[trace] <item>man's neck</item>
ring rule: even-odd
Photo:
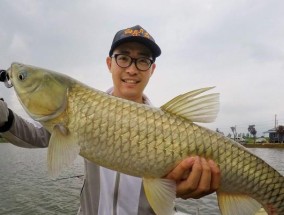
[[[133,101],[139,103],[144,103],[144,100],[142,96],[140,97],[130,97],[116,96],[127,100]],[[115,94],[112,95],[117,96]]]
[[[134,97],[128,96],[124,96],[119,94],[114,91],[112,93],[113,97],[114,96],[128,100],[133,101],[139,103],[144,103],[144,99],[142,95],[140,96],[132,96]]]

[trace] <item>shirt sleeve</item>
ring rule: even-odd
[[[50,137],[50,133],[44,128],[41,126],[36,126],[35,124],[31,123],[17,115],[17,114],[13,113],[14,117],[12,124],[9,130],[2,133],[1,134],[5,139],[14,145],[21,147],[28,148],[44,148],[48,146],[49,141]]]

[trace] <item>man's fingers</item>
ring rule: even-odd
[[[219,167],[211,160],[208,161],[204,158],[199,158],[201,159],[196,159],[196,160],[188,177],[186,180],[182,181],[178,184],[177,185],[177,195],[182,198],[184,199],[193,198],[199,198],[212,193],[216,191],[218,188],[221,180]]]
[[[177,182],[184,179],[185,178],[187,178],[190,170],[191,170],[192,167],[196,158],[194,157],[191,157],[187,158],[177,165],[166,177],[168,179],[169,179],[173,180]]]
[[[209,191],[211,186],[211,168],[205,158],[201,158],[201,167],[202,167],[201,171],[200,175],[201,174],[200,180],[197,188],[200,193],[205,193]]]
[[[192,194],[193,193],[198,189],[201,179],[203,170],[202,161],[199,157],[197,157],[192,167],[192,169],[189,175],[186,180],[181,181],[177,186],[177,195],[183,198],[184,198],[184,195]]]
[[[215,191],[220,187],[221,179],[221,172],[219,167],[213,160],[209,160],[208,162],[211,168],[211,178],[212,176],[211,183],[211,188],[214,192]]]
[[[190,157],[184,160],[173,169],[165,178],[170,179],[175,181],[177,185],[176,188],[177,197],[180,197],[184,199],[191,198],[199,198],[214,192],[218,189],[221,181],[221,175],[220,170],[217,164],[212,160],[207,160],[204,158],[197,157]]]

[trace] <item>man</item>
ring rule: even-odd
[[[161,50],[151,35],[144,29],[139,25],[119,31],[115,36],[106,62],[109,70],[112,76],[113,86],[108,93],[121,98],[150,105],[150,101],[143,93],[143,92],[156,68],[155,59],[161,54]],[[114,214],[154,214],[145,196],[141,178],[134,177],[104,168],[85,160],[85,179],[81,194],[81,206],[78,214],[92,215],[93,214],[105,215]],[[184,199],[191,198],[199,198],[213,192],[218,188],[220,181],[220,171],[217,165],[213,161],[207,160],[197,157],[189,157],[183,161],[164,178],[175,180],[177,184],[177,196]],[[39,128],[21,118],[8,109],[5,102],[0,101],[0,131],[5,138],[14,144],[23,147],[47,147],[50,135],[43,127]]]

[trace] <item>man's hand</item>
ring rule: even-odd
[[[4,125],[8,120],[9,113],[7,105],[1,97],[0,100],[0,127]]]
[[[216,191],[219,187],[221,180],[221,175],[220,170],[217,164],[212,160],[207,160],[204,158],[197,157],[189,157],[184,160],[169,173],[165,178],[170,179],[176,181],[177,188],[176,186],[177,197],[185,199],[192,198],[197,199],[212,193]]]

